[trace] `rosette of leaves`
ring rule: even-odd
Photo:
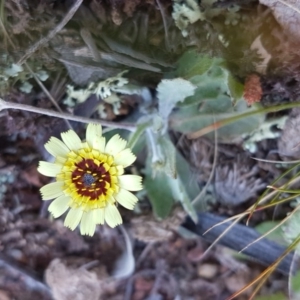
[[[179,61],[176,71],[168,75],[174,79],[162,79],[157,88],[158,108],[151,111],[141,123],[129,142],[131,146],[136,143],[137,139],[145,132],[148,149],[148,156],[146,162],[144,185],[156,216],[163,219],[169,215],[175,202],[179,201],[187,213],[196,221],[197,217],[195,210],[191,202],[200,192],[199,187],[187,163],[174,146],[168,134],[170,127],[183,133],[191,132],[212,124],[215,120],[219,120],[245,112],[248,108],[246,104],[242,99],[243,85],[234,78],[227,69],[222,59],[209,57],[193,51],[187,51]],[[228,126],[218,134],[222,139],[230,140],[254,129],[262,122],[263,116],[246,118],[236,125]]]
[[[179,60],[175,74],[180,77],[191,82],[196,88],[194,94],[188,97],[179,105],[180,107],[177,111],[173,113],[170,119],[170,125],[172,129],[184,133],[190,133],[201,129],[214,123],[231,117],[235,117],[241,114],[256,108],[256,107],[249,108],[243,98],[243,85],[229,72],[223,59],[210,57],[206,55],[197,53],[194,49],[185,53]],[[231,124],[218,129],[218,137],[225,142],[232,142],[235,138],[241,138],[244,134],[250,133],[261,125],[265,118],[263,114],[256,114],[239,120]],[[215,133],[207,134],[208,137],[213,138]]]
[[[193,179],[188,164],[178,151],[171,141],[168,134],[169,116],[178,103],[184,101],[185,97],[192,96],[196,87],[190,82],[181,78],[165,79],[161,81],[157,88],[158,107],[158,111],[152,115],[151,126],[146,130],[147,142],[149,151],[146,164],[144,185],[156,216],[160,218],[166,218],[170,213],[175,202],[179,201],[182,205],[185,211],[196,221],[197,217],[195,210],[191,204],[191,200],[196,197],[199,192],[199,188],[195,179]]]
[[[190,82],[181,78],[163,79],[159,84],[157,88],[158,109],[145,107],[141,110],[146,111],[146,115],[142,116],[138,121],[137,130],[133,133],[129,139],[128,147],[131,147],[135,153],[146,143],[148,151],[146,162],[144,185],[148,197],[152,205],[154,215],[160,219],[166,218],[172,210],[174,204],[177,202],[181,203],[185,211],[196,221],[197,217],[196,212],[190,201],[200,192],[196,181],[191,174],[188,163],[180,154],[177,149],[173,144],[168,133],[169,117],[176,105],[187,97],[193,95],[194,91],[196,87]]]
[[[292,213],[284,224],[283,229],[284,237],[287,241],[289,243],[293,243],[296,239],[300,239],[300,228],[299,230],[300,224],[300,211],[298,206],[297,208],[297,210]],[[295,250],[298,255],[300,255],[300,244],[299,242]]]

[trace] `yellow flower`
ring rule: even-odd
[[[138,200],[136,196],[128,191],[137,191],[142,189],[141,177],[136,175],[123,175],[125,167],[129,166],[135,161],[136,157],[126,145],[126,141],[121,139],[119,135],[115,135],[106,143],[105,139],[102,135],[102,129],[100,125],[93,124],[89,124],[86,131],[86,142],[82,142],[78,136],[74,131],[70,130],[61,134],[62,141],[52,136],[45,146],[46,150],[55,157],[55,162],[51,163],[43,161],[39,163],[38,171],[45,176],[56,177],[56,182],[50,183],[40,189],[43,200],[56,199],[49,205],[49,210],[56,219],[70,209],[64,221],[64,225],[72,230],[74,230],[80,222],[80,234],[93,236],[97,224],[103,224],[105,222],[112,227],[122,224],[122,218],[116,206],[118,203],[128,209],[133,209]]]

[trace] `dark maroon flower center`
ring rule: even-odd
[[[98,199],[102,195],[106,195],[108,183],[110,187],[111,181],[110,174],[108,170],[106,170],[103,163],[100,163],[99,166],[91,159],[85,159],[74,165],[77,167],[75,171],[73,171],[72,176],[72,181],[75,185],[77,189],[77,193],[83,196],[89,196],[90,200],[94,200]]]

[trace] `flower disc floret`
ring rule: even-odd
[[[80,222],[80,228],[81,234],[93,235],[97,224],[103,224],[106,222],[109,226],[114,227],[122,223],[122,218],[116,206],[117,202],[128,209],[133,209],[138,199],[131,191],[137,191],[142,189],[141,177],[136,175],[123,175],[124,168],[132,164],[136,158],[129,148],[126,148],[126,141],[121,139],[119,135],[113,136],[106,145],[105,139],[102,135],[102,129],[100,125],[93,124],[89,124],[86,133],[86,141],[82,142],[76,133],[71,130],[61,134],[63,142],[52,136],[45,147],[48,152],[55,157],[55,163],[41,161],[38,168],[39,172],[44,175],[56,178],[56,182],[50,183],[41,188],[42,199],[45,200],[55,199],[50,205],[49,210],[54,217],[58,217],[68,211],[64,224],[72,230],[74,230]]]

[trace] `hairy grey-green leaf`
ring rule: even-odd
[[[127,145],[127,147],[133,149],[133,148],[146,129],[148,126],[149,128],[149,123],[145,122],[146,123],[138,124],[136,129],[135,132],[130,135]]]
[[[169,176],[173,178],[177,178],[176,161],[176,150],[173,144],[170,140],[168,136],[164,135],[159,138],[158,143],[160,144],[164,157],[165,164],[164,165],[163,169],[165,173]]]
[[[143,184],[146,191],[152,206],[155,215],[160,218],[166,218],[170,214],[174,201],[172,190],[167,183],[168,181],[168,176],[163,172],[157,172],[155,177],[152,176],[153,172],[152,167],[151,158],[148,157],[146,164],[145,175],[146,175]]]
[[[159,105],[159,114],[166,122],[171,112],[178,102],[182,101],[187,97],[193,95],[196,88],[191,82],[181,78],[170,79],[165,79],[160,82],[157,88],[157,94]]]
[[[257,108],[248,108],[244,101],[239,101],[235,107],[232,107],[229,111],[222,113],[217,113],[201,112],[197,111],[196,106],[193,106],[182,108],[171,116],[170,121],[170,127],[173,129],[183,133],[189,133],[197,131],[214,123],[218,121],[224,120],[244,113],[248,111],[256,109]],[[247,134],[252,132],[262,124],[265,118],[265,114],[255,114],[238,120],[233,123],[223,126],[218,129],[218,136],[222,141],[227,142],[232,142],[233,139],[242,137],[242,135]],[[214,133],[212,132],[205,135],[210,138],[214,138]]]
[[[4,69],[4,74],[10,77],[14,77],[18,76],[19,73],[23,71],[23,67],[17,64],[12,63],[11,67]]]

